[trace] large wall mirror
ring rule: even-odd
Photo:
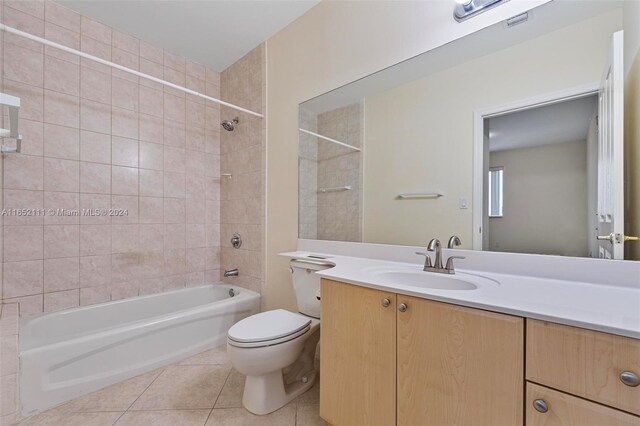
[[[434,236],[446,242],[452,234],[460,237],[460,248],[585,257],[622,258],[624,244],[611,243],[609,236],[623,231],[622,124],[622,3],[612,1],[568,2],[553,1],[508,21],[502,22],[392,67],[302,103],[299,108],[299,238],[423,246]]]

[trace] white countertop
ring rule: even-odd
[[[334,267],[317,272],[321,277],[385,291],[525,317],[543,320],[640,339],[640,286],[635,287],[562,280],[494,272],[457,269],[454,276],[422,271],[422,266],[417,264],[329,254],[323,254]],[[409,283],[402,283],[403,279],[380,273],[387,271],[423,272],[427,280],[431,274],[447,279],[452,277],[473,283],[478,288],[470,290],[435,289]],[[310,252],[296,251],[280,255],[292,259],[318,260],[309,257]]]

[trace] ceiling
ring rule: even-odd
[[[597,106],[597,94],[586,97],[503,115],[489,119],[490,152],[537,146],[558,143],[579,141],[586,140],[590,123]]]
[[[175,0],[171,1],[159,0],[150,1],[130,0],[59,0],[60,3],[82,14],[156,46],[206,66],[216,71],[222,71],[317,4],[319,0],[260,1],[220,0]]]

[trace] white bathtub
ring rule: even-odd
[[[228,329],[236,322],[259,311],[261,297],[257,293],[230,285],[214,284],[100,304],[21,319],[19,331],[20,387],[21,416],[25,417],[88,393],[137,375],[180,360],[225,342]],[[236,294],[231,298],[230,289]]]

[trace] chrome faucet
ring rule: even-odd
[[[459,237],[455,235],[452,235],[448,241],[448,243],[447,248],[451,249],[461,245],[461,241]]]
[[[439,239],[433,238],[429,243],[427,247],[427,251],[431,252],[435,251],[435,259],[433,264],[432,269],[439,270],[443,269],[442,258],[442,248]]]
[[[427,272],[432,272],[450,274],[455,274],[454,264],[453,263],[454,259],[464,259],[464,256],[451,256],[447,259],[446,266],[443,266],[442,259],[442,247],[440,241],[434,238],[429,243],[427,247],[427,252],[435,252],[435,258],[432,266],[431,259],[428,253],[416,253],[426,256],[425,262],[423,270]],[[459,241],[459,238],[454,236]],[[451,245],[451,238],[450,243]]]
[[[224,273],[224,277],[234,277],[239,275],[239,271],[236,267],[235,269],[225,270]]]

